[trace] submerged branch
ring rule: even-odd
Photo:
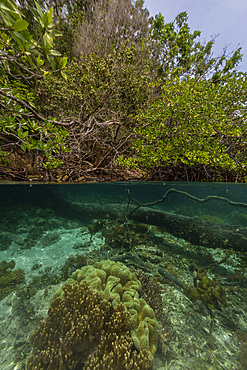
[[[208,196],[204,198],[198,198],[186,192],[172,188],[173,189],[170,189],[164,194],[162,198],[157,200],[153,202],[145,203],[141,203],[135,199],[133,199],[130,193],[129,189],[127,189],[128,195],[128,203],[125,215],[126,218],[130,217],[135,211],[141,207],[149,207],[163,202],[168,197],[170,193],[175,193],[179,194],[184,195],[191,199],[201,203],[204,203],[211,200],[218,200],[223,201],[233,206],[246,207],[247,209],[247,204],[242,202],[235,202],[228,199],[224,197],[212,195]],[[133,209],[132,209],[128,215],[129,216],[126,216],[131,202],[132,202],[138,205]]]

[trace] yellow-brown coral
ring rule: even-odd
[[[129,315],[122,304],[115,307],[101,297],[99,293],[90,289],[86,281],[82,281],[81,284],[73,283],[74,284],[66,283],[60,292],[61,294],[54,299],[49,310],[47,319],[43,321],[31,337],[31,342],[33,350],[27,361],[27,370],[43,370],[47,369],[57,370],[74,369],[79,368],[88,370],[93,369],[127,369],[146,370],[150,368],[152,360],[147,351],[141,351],[137,354],[132,345],[132,341],[128,331],[129,323]]]
[[[196,276],[195,285],[193,288],[187,285],[184,286],[184,290],[186,295],[193,301],[200,300],[206,305],[212,305],[217,307],[222,304],[225,306],[227,305],[225,293],[224,289],[216,279],[211,279],[208,277],[206,272],[197,272]]]
[[[82,269],[77,271],[72,275],[72,279],[80,282],[86,280],[91,288],[99,292],[102,298],[112,301],[113,308],[122,303],[130,314],[130,326],[132,338],[137,349],[142,350],[148,350],[152,355],[156,352],[158,339],[158,335],[157,331],[160,327],[153,310],[146,302],[144,299],[140,298],[138,292],[141,288],[141,283],[131,271],[125,265],[120,262],[114,262],[110,260],[107,260],[96,263],[95,267],[90,265],[82,267]]]
[[[171,321],[167,313],[163,311],[163,305],[161,284],[158,281],[154,276],[151,276],[140,269],[136,269],[133,267],[131,267],[131,271],[135,273],[135,276],[140,280],[141,284],[141,290],[140,295],[152,308],[154,310],[155,316],[158,320],[161,327],[159,331],[159,339],[160,349],[165,357],[169,351],[170,352],[169,342],[175,338],[175,332],[172,325]],[[157,333],[154,334],[157,335]]]
[[[216,224],[222,224],[223,222],[224,221],[220,218],[216,216],[212,215],[204,214],[205,215],[201,215],[200,218],[202,220],[206,222],[210,222]]]
[[[149,352],[145,350],[138,353],[132,350],[133,346],[133,343],[131,338],[128,334],[119,336],[115,333],[108,333],[102,338],[102,342],[98,346],[96,354],[92,357],[90,356],[88,361],[85,365],[86,370],[104,369],[115,370],[115,369],[122,370],[126,369],[137,370],[146,370],[151,369],[152,365],[152,359],[149,354]]]
[[[18,289],[20,283],[25,279],[25,275],[24,270],[20,269],[15,270],[11,270],[15,267],[15,263],[13,260],[9,262],[3,261],[0,264],[0,300],[4,298],[10,293],[14,290]]]

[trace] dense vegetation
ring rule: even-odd
[[[200,31],[190,31],[186,12],[180,13],[172,23],[166,23],[161,13],[151,18],[142,0],[59,0],[19,1],[17,6],[15,0],[1,0],[0,8],[0,179],[84,180],[92,176],[97,177],[123,179],[132,178],[198,181],[247,181],[247,104],[247,90],[246,73],[237,71],[241,56],[240,48],[229,54],[224,50],[220,56],[213,56],[214,38],[204,45],[200,40]]]

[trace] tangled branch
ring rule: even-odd
[[[0,95],[2,95],[18,103],[23,107],[29,110],[35,117],[41,121],[45,122],[47,121],[57,125],[64,126],[69,126],[75,122],[73,121],[66,123],[54,120],[49,120],[37,113],[34,108],[24,101],[21,100],[8,93],[7,93],[0,89]]]

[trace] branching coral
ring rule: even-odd
[[[151,369],[152,365],[152,359],[151,359],[148,351],[144,350],[137,353],[137,351],[133,351],[133,343],[131,337],[128,335],[122,335],[119,337],[116,333],[107,334],[103,339],[102,343],[98,346],[96,354],[94,357],[90,357],[88,361],[85,365],[86,370],[104,369],[115,370],[115,369],[122,370],[130,369],[133,370],[144,370]]]
[[[105,369],[127,369],[146,370],[151,368],[152,364],[152,358],[147,350],[143,350],[138,353],[133,348],[133,341],[127,330],[129,326],[129,315],[123,305],[119,305],[112,316],[113,320],[106,323],[106,334],[103,336],[95,354],[90,356],[85,366],[86,370]],[[123,317],[128,317],[128,325],[123,328]],[[118,333],[116,333],[116,328],[118,328]]]
[[[72,285],[68,283],[64,286],[61,292],[61,296],[56,297],[53,301],[48,311],[48,315],[47,320],[43,321],[31,337],[31,343],[34,349],[33,354],[28,358],[27,369],[58,369],[75,368],[79,361],[84,362],[87,358],[95,344],[95,339],[99,340],[99,334],[103,328],[107,314],[110,310],[110,303],[100,299],[99,295],[89,290],[88,286],[85,282],[80,285],[76,283]]]
[[[33,347],[32,353],[27,359],[27,370],[63,370],[81,368],[88,370],[93,369],[126,369],[145,370],[150,368],[152,360],[147,351],[141,351],[137,355],[137,351],[133,350],[132,341],[128,331],[130,320],[130,316],[122,304],[113,307],[110,302],[101,298],[99,293],[90,289],[86,281],[82,281],[79,285],[76,281],[74,284],[66,283],[60,292],[60,295],[54,299],[49,309],[47,319],[43,321],[31,337],[31,343]]]

